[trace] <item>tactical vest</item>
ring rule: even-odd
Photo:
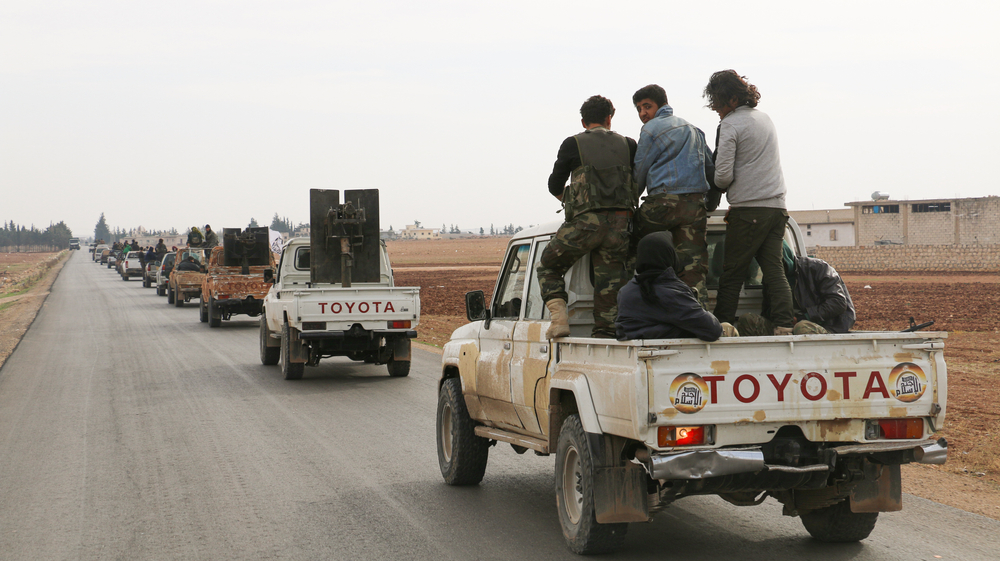
[[[638,189],[632,175],[630,152],[627,140],[621,135],[602,129],[592,129],[574,136],[581,159],[581,166],[572,171],[570,184],[565,190],[563,196],[563,205],[567,221],[583,213],[595,210],[608,209],[634,210],[638,203]]]

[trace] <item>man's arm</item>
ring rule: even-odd
[[[634,178],[638,186],[638,191],[640,194],[644,192],[647,186],[648,173],[660,152],[653,136],[647,132],[645,125],[640,134],[634,158]]]
[[[736,133],[735,128],[723,122],[719,127],[718,138],[718,147],[715,156],[715,171],[714,175],[717,188],[723,191],[729,188],[733,181],[734,177],[733,173],[736,151]]]
[[[553,170],[548,180],[548,189],[551,194],[558,198],[562,196],[567,180],[570,176],[573,170],[581,165],[581,161],[577,144],[575,138],[569,136],[561,145],[558,151],[556,160],[553,167]]]

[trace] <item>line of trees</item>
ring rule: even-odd
[[[0,232],[0,247],[12,248],[14,252],[24,251],[28,248],[47,247],[53,249],[63,249],[68,247],[69,240],[73,235],[69,227],[62,221],[51,225],[44,230],[40,230],[32,224],[29,228],[23,225],[18,225],[13,221],[5,222]]]

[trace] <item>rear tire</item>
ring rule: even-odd
[[[282,335],[280,351],[281,351],[281,358],[282,372],[287,380],[298,380],[303,377],[304,367],[304,363],[294,363],[290,362],[290,333],[292,329],[286,319],[282,327]]]
[[[209,326],[213,328],[220,327],[222,319],[222,314],[221,310],[217,309],[214,298],[210,297],[208,301],[208,318]]]
[[[174,305],[179,308],[184,306],[184,299],[183,295],[180,294],[175,291],[174,296]]]
[[[596,521],[594,506],[594,468],[586,434],[578,415],[574,414],[565,418],[560,432],[556,451],[555,488],[559,519],[567,545],[574,553],[581,554],[609,553],[623,546],[628,527],[628,523],[600,524]]]
[[[449,378],[442,383],[437,410],[436,432],[437,448],[440,470],[446,483],[454,486],[477,485],[482,481],[487,466],[490,440],[475,435],[475,423],[470,416],[462,393],[460,378]]]
[[[174,304],[175,298],[174,292],[171,287],[168,286],[166,290],[167,290],[167,301],[168,305],[173,304]]]
[[[267,346],[271,333],[267,325],[266,317],[262,314],[260,318],[260,359],[262,364],[270,366],[278,364],[281,352],[281,347],[271,347]]]
[[[391,377],[405,377],[409,374],[411,362],[409,361],[397,361],[391,358],[387,364],[387,368],[388,372]]]
[[[850,508],[850,499],[848,498],[834,505],[809,512],[800,516],[805,529],[816,539],[823,542],[833,543],[856,542],[867,538],[873,530],[877,521],[878,513],[853,513]]]
[[[201,301],[199,307],[199,316],[200,322],[205,323],[209,321],[209,313],[207,309],[204,301]]]

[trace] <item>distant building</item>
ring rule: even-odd
[[[856,245],[863,246],[890,244],[917,245],[983,245],[1000,244],[1000,197],[991,196],[980,198],[949,198],[902,201],[885,200],[852,202],[845,205],[852,207]]]
[[[798,225],[803,235],[806,247],[810,248],[818,246],[855,246],[854,209],[845,209],[819,210],[789,211],[788,213]]]
[[[441,234],[440,229],[423,228],[419,228],[415,225],[407,225],[401,233],[401,239],[408,240],[416,240],[439,239],[441,238]]]

